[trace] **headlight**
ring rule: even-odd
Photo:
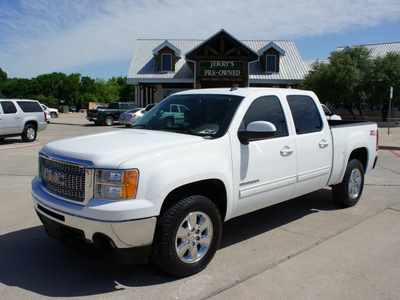
[[[139,175],[137,170],[115,170],[97,169],[95,173],[95,197],[106,198],[118,200],[122,199],[135,198],[137,189]]]

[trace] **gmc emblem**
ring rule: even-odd
[[[65,185],[64,180],[65,176],[62,174],[51,171],[53,170],[47,169],[43,169],[42,172],[42,179],[46,180],[47,181],[60,186],[64,186]]]

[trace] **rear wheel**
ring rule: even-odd
[[[31,125],[33,124],[28,124],[26,125],[25,126],[23,132],[21,135],[22,140],[26,142],[33,142],[36,138],[36,131],[37,133],[35,126]]]
[[[221,237],[222,223],[218,209],[212,201],[203,196],[197,195],[187,197],[173,205],[159,218],[155,238],[152,256],[154,262],[161,270],[178,277],[188,276],[199,272],[203,270],[213,258],[218,248]]]
[[[110,126],[113,125],[114,121],[113,117],[109,116],[106,117],[104,122],[106,126]]]
[[[355,205],[359,200],[361,196],[363,190],[364,182],[364,169],[362,164],[358,159],[353,159],[348,163],[344,177],[342,182],[332,187],[333,197],[336,202],[344,207],[350,207]]]
[[[57,116],[58,115],[54,112],[52,112],[50,113],[51,117],[52,118],[56,118]]]

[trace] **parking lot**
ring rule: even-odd
[[[38,133],[38,139],[32,143],[25,143],[19,138],[6,139],[0,146],[0,299],[33,299],[71,297],[82,299],[248,299],[398,299],[400,290],[400,127],[393,128],[389,137],[386,128],[380,128],[380,146],[378,166],[366,176],[366,185],[360,202],[354,207],[341,210],[333,201],[330,190],[326,189],[231,220],[224,224],[220,249],[206,270],[189,278],[177,279],[164,274],[150,264],[135,266],[118,265],[65,247],[47,236],[33,209],[30,192],[30,183],[37,172],[37,154],[43,145],[52,141],[79,135],[112,130],[131,130],[118,125],[110,127],[96,126],[86,120],[84,113],[63,114],[50,123],[47,130]]]

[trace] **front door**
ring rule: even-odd
[[[294,137],[289,135],[286,121],[279,98],[275,96],[263,96],[253,101],[245,115],[241,125],[241,129],[245,129],[249,123],[256,121],[267,121],[273,123],[277,129],[276,137],[263,140],[251,141],[248,145],[240,144],[240,177],[239,198],[238,202],[235,206],[236,215],[243,214],[261,208],[278,203],[291,198],[296,184],[296,161],[295,142]]]

